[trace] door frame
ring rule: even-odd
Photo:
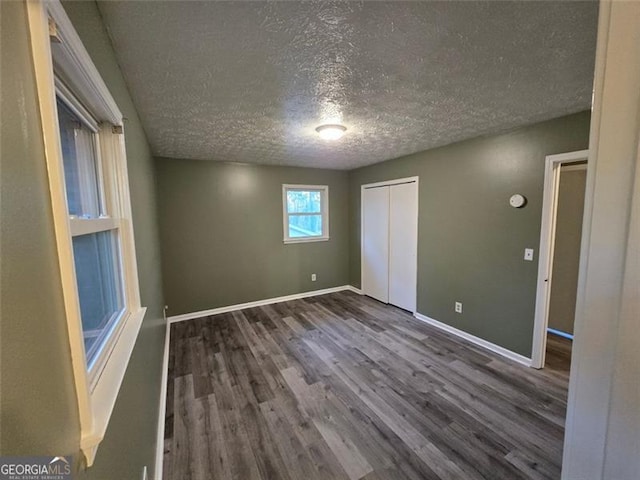
[[[360,257],[361,262],[360,269],[361,278],[360,282],[362,293],[364,294],[362,287],[364,283],[364,263],[363,259],[364,251],[364,194],[365,190],[375,188],[410,183],[415,183],[416,185],[418,197],[418,204],[416,210],[416,224],[418,228],[416,228],[416,241],[417,251],[419,247],[419,176],[413,176],[396,179],[382,181],[373,183],[361,184],[360,213]],[[417,267],[418,251],[416,253],[415,279],[416,278],[415,284],[416,312],[417,310],[417,288],[418,282]]]
[[[542,210],[541,229],[538,260],[538,267],[536,301],[535,308],[531,366],[538,369],[543,368],[545,362],[547,333],[552,276],[558,201],[558,195],[561,169],[562,165],[586,161],[588,166],[589,150],[583,150],[546,156],[545,161],[545,171]]]

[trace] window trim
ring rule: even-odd
[[[54,78],[56,94],[67,106],[68,108],[84,122],[85,126],[91,130],[95,134],[99,132],[99,122],[94,117],[64,83],[54,72]]]
[[[330,239],[329,230],[329,185],[311,185],[289,184],[282,184],[282,191],[283,225],[283,244],[305,243],[327,241]],[[321,210],[319,213],[322,218],[322,230],[323,234],[320,236],[298,237],[289,237],[289,217],[301,214],[289,213],[287,207],[287,192],[291,190],[296,191],[321,191]],[[313,214],[318,215],[315,211]]]
[[[47,169],[60,274],[80,425],[80,448],[88,467],[93,464],[97,449],[104,436],[146,309],[140,305],[140,299],[124,138],[122,134],[123,117],[71,23],[59,0],[35,1],[26,2],[28,24]],[[68,215],[64,173],[56,103],[56,93],[65,98],[71,90],[77,99],[80,116],[96,120],[95,126],[102,137],[97,150],[102,158],[114,158],[114,165],[104,177],[105,184],[109,184],[112,197],[107,200],[113,211],[113,219],[102,218],[97,221],[117,221],[120,232],[121,257],[126,303],[126,316],[108,342],[113,343],[101,369],[94,379],[90,377],[85,358],[83,335],[72,245],[72,237],[79,227]],[[56,68],[54,73],[54,55]]]

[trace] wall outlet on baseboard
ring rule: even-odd
[[[145,466],[143,467],[142,476],[142,480],[148,480],[147,466]]]
[[[311,275],[311,281],[315,282],[317,279],[317,277],[315,273],[314,273],[312,274]]]
[[[458,313],[462,313],[463,309],[463,306],[461,302],[455,302],[455,312]]]

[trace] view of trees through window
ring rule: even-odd
[[[318,190],[288,190],[286,198],[287,202],[287,206],[289,233],[289,237],[293,238],[297,238],[323,235],[322,226],[322,192]]]

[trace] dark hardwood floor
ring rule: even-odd
[[[333,479],[535,479],[560,478],[568,374],[554,369],[553,363],[540,371],[520,366],[421,322],[405,312],[350,292],[343,292],[239,311],[173,324],[171,332],[165,439],[164,480],[211,479],[288,479],[292,480]]]
[[[572,346],[572,340],[554,334],[548,333],[547,336],[547,341],[545,363],[545,369],[550,369],[556,373],[564,376],[568,379],[570,369]]]

